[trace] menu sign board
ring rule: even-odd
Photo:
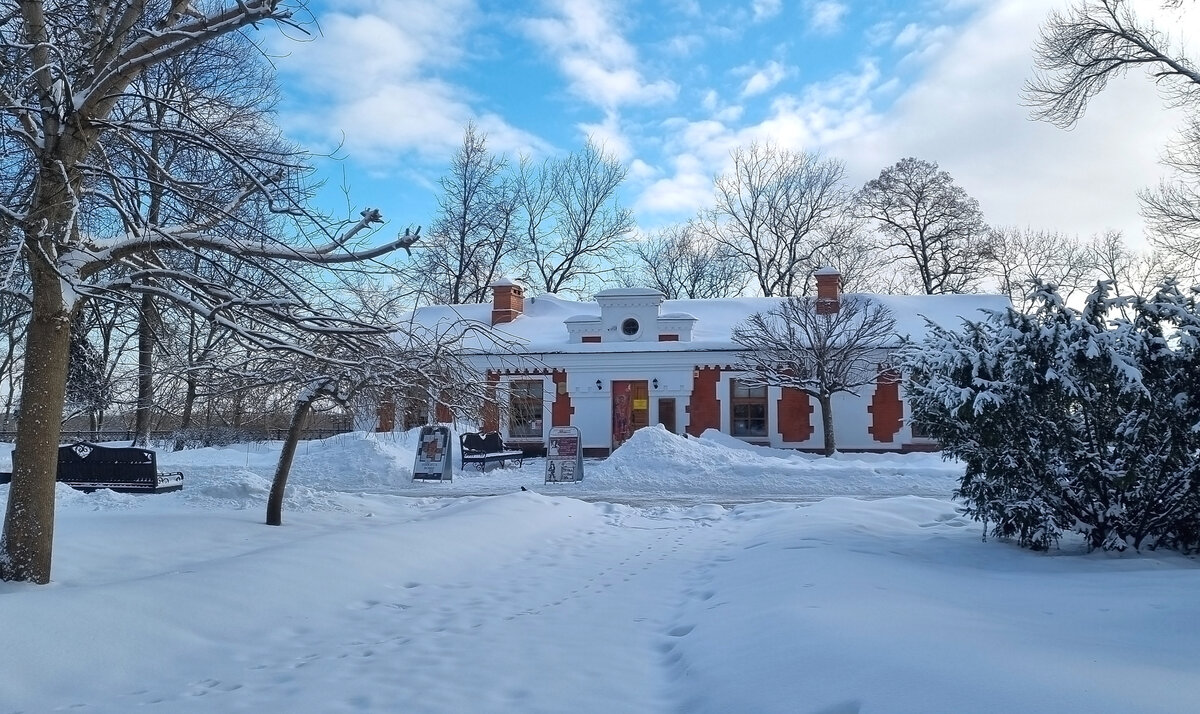
[[[420,430],[412,480],[452,480],[452,476],[450,456],[450,432],[447,426],[425,426]]]
[[[547,451],[545,482],[577,482],[583,479],[583,469],[581,435],[579,429],[573,426],[554,427],[550,430]]]

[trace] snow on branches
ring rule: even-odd
[[[966,513],[983,522],[995,537],[1014,538],[1022,546],[1046,550],[1069,531],[1082,535],[1089,547],[1114,550],[1167,547],[1189,552],[1200,549],[1200,317],[1196,288],[1185,292],[1166,281],[1152,298],[1113,298],[1110,283],[1100,283],[1080,311],[1067,306],[1052,286],[1039,286],[1033,295],[1033,312],[997,312],[956,332],[931,324],[926,338],[901,349],[913,422],[940,440],[946,456],[961,459],[967,467],[956,495],[964,501]],[[1129,318],[1113,316],[1122,308]]]

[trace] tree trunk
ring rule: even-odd
[[[818,401],[822,411],[822,420],[824,443],[823,454],[827,457],[832,456],[835,452],[836,448],[835,444],[834,425],[832,410],[832,395],[826,394],[818,395]]]
[[[285,489],[299,439],[311,410],[316,391],[311,391],[297,401],[286,439],[283,444],[269,496],[267,507],[266,524],[275,526],[282,525],[282,509]]]
[[[133,445],[144,448],[148,446],[152,424],[151,419],[154,402],[153,355],[156,320],[156,307],[151,296],[145,293],[141,298],[138,327],[138,388]]]
[[[239,391],[235,394],[232,406],[232,426],[234,430],[240,432],[244,410],[244,403],[245,395],[243,391]]]
[[[191,426],[193,418],[194,405],[197,397],[197,383],[195,378],[189,374],[185,381],[187,386],[184,401],[181,419],[175,442],[174,451],[179,451],[183,449],[184,443],[183,437]]]
[[[0,579],[46,584],[50,579],[54,521],[54,502],[58,452],[70,346],[71,316],[64,304],[59,276],[39,260],[30,260],[33,296],[32,313],[27,333],[21,406],[13,459],[13,473],[4,522],[3,554],[0,558]]]

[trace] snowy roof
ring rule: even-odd
[[[570,300],[554,294],[542,294],[525,300],[524,312],[509,323],[497,325],[493,329],[503,339],[520,343],[526,352],[674,351],[735,349],[731,336],[734,326],[756,313],[772,309],[787,298],[746,297],[713,299],[666,300],[661,305],[660,318],[680,318],[685,314],[696,319],[691,342],[606,342],[602,345],[571,343],[566,324],[600,319],[601,309],[599,303]],[[984,318],[984,311],[1003,311],[1011,305],[1004,295],[862,295],[889,307],[896,322],[897,334],[920,338],[926,331],[925,319],[956,330],[964,319],[977,320]],[[486,325],[490,323],[492,304],[433,306],[418,309],[415,322],[443,331],[459,321],[474,321]],[[467,342],[467,349],[490,351],[486,339],[472,336]]]

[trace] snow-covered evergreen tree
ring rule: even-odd
[[[1020,545],[1045,550],[1067,532],[1081,533],[1091,548],[1117,549],[1166,546],[1190,552],[1200,548],[1200,386],[1198,352],[1200,325],[1196,289],[1185,295],[1172,283],[1165,283],[1151,299],[1113,298],[1110,284],[1101,282],[1080,311],[1067,306],[1053,287],[1038,286],[1032,297],[1033,312],[1000,311],[957,332],[932,325],[924,341],[907,345],[900,355],[908,375],[912,419],[941,441],[946,455],[961,459],[967,467],[957,492],[968,514],[984,522],[994,536],[1016,539]],[[1123,306],[1132,318],[1112,317]]]
[[[86,331],[81,329],[81,324],[77,321],[71,333],[66,388],[66,403],[76,412],[92,414],[102,412],[111,406],[115,398],[115,390],[109,375],[102,355],[89,340]]]

